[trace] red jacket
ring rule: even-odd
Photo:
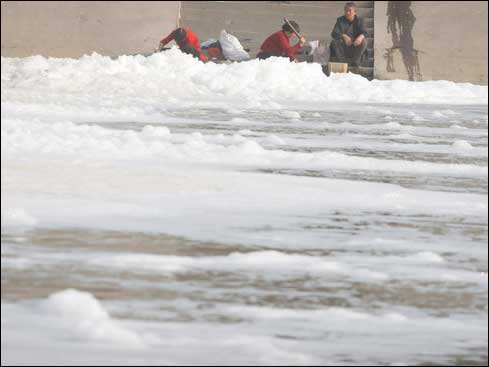
[[[284,31],[278,31],[270,36],[265,40],[261,46],[260,51],[267,52],[272,54],[275,56],[288,56],[292,62],[295,58],[295,53],[300,49],[300,44],[298,43],[294,46],[290,48],[290,39],[286,35]]]
[[[188,44],[196,49],[200,52],[201,48],[197,35],[188,28],[184,28],[184,29],[186,33],[186,39],[182,41],[177,42],[180,48],[181,47],[187,44]],[[176,31],[175,29],[174,31],[165,38],[160,41],[160,42],[163,46],[175,39],[174,38]]]

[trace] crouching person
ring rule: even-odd
[[[331,50],[331,61],[336,62],[347,63],[353,67],[357,67],[360,65],[360,61],[367,48],[367,42],[366,38],[368,35],[364,26],[363,20],[357,16],[357,8],[355,2],[349,2],[345,4],[344,11],[344,16],[338,18],[331,35],[333,39],[330,46]]]
[[[201,53],[201,47],[198,38],[195,33],[188,28],[177,28],[165,38],[160,41],[158,50],[161,51],[164,47],[167,44],[173,40],[177,43],[181,51],[187,54],[190,54],[202,61],[206,62],[209,59],[205,55]]]
[[[295,33],[289,24],[285,23],[282,27],[282,30],[275,33],[268,37],[262,44],[259,52],[256,57],[259,59],[266,59],[273,56],[282,57],[288,57],[292,61],[296,62],[295,53],[304,45],[306,41],[304,37],[301,37],[296,45],[292,47],[290,45],[290,40]],[[294,21],[290,21],[290,23],[298,33],[300,31],[299,25]]]

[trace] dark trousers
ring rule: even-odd
[[[256,55],[257,60],[258,59],[264,60],[269,58],[273,56],[276,56],[269,52],[262,52],[264,51],[260,52]]]
[[[191,46],[187,44],[180,47],[180,49],[181,51],[187,54],[190,54],[197,58],[201,57],[200,56],[200,52],[198,50]]]
[[[332,55],[331,59],[336,62],[340,62],[347,63],[353,66],[359,66],[362,55],[364,54],[367,48],[367,42],[365,38],[357,48],[353,45],[347,47],[343,40],[333,40],[330,46]]]

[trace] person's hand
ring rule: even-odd
[[[364,39],[364,37],[365,36],[361,35],[358,37],[357,38],[354,43],[354,46],[357,47],[361,45]]]
[[[350,37],[348,35],[344,34],[343,33],[342,38],[343,40],[347,46],[351,46],[352,45],[352,41]]]
[[[304,46],[305,42],[306,44],[306,39],[304,37],[300,37],[299,42],[300,47]]]
[[[158,50],[158,52],[161,52],[163,50],[164,46],[162,43],[159,43]]]

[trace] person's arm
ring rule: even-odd
[[[346,34],[344,34],[343,33],[342,38],[344,42],[347,46],[351,46],[353,43],[352,39]]]
[[[172,31],[167,37],[161,40],[159,44],[159,48],[160,50],[167,44],[173,40],[176,32],[176,30]]]
[[[355,48],[356,47],[360,46],[363,41],[364,41],[365,37],[363,34],[361,34],[355,39],[354,44]]]
[[[365,27],[364,26],[363,20],[359,18],[357,18],[357,24],[358,30],[357,28],[358,34],[358,35],[354,41],[354,46],[357,47],[361,45],[364,40],[368,35],[368,34]]]
[[[279,39],[280,47],[282,55],[287,55],[291,61],[295,61],[295,54],[299,49],[301,46],[301,42],[299,41],[295,46],[291,47],[290,45],[290,41],[287,37],[283,32],[281,32],[278,37]]]
[[[343,31],[342,33],[340,18],[338,18],[331,34],[332,39],[341,40],[342,38]]]
[[[354,46],[356,47],[360,46],[366,37],[368,37],[368,33],[365,28],[363,20],[359,18],[357,18],[357,33],[358,35],[354,41]]]
[[[357,38],[362,35],[363,35],[364,38],[368,37],[368,33],[364,25],[363,19],[359,18],[357,18],[358,26],[358,32],[359,36],[357,36]]]
[[[290,60],[293,61],[295,60],[295,53],[299,50],[301,46],[301,42],[299,41],[296,45],[292,47],[288,47],[287,51],[287,55],[288,55]]]

